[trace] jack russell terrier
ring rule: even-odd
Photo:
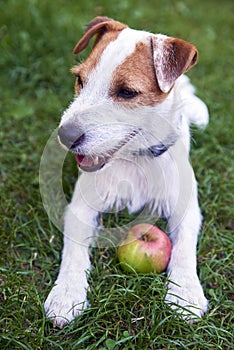
[[[151,218],[162,217],[168,221],[168,233],[173,246],[170,261],[167,268],[168,280],[166,301],[184,317],[192,321],[206,313],[208,303],[198,278],[196,268],[196,245],[202,219],[198,205],[196,180],[189,159],[190,138],[189,127],[191,122],[203,128],[208,122],[208,113],[206,105],[194,94],[194,89],[187,77],[183,74],[196,64],[198,55],[195,46],[183,40],[159,34],[154,34],[144,31],[134,30],[121,23],[106,17],[97,17],[90,22],[84,35],[75,47],[74,53],[78,54],[87,47],[91,38],[96,36],[91,52],[85,61],[72,69],[76,79],[74,100],[63,114],[58,131],[59,140],[64,147],[75,154],[81,173],[76,184],[72,200],[65,213],[64,232],[64,245],[60,270],[56,281],[45,303],[46,314],[58,325],[62,326],[71,321],[88,305],[87,296],[87,272],[90,268],[89,248],[97,231],[99,215],[113,209],[118,211],[127,208],[130,214],[147,209]]]

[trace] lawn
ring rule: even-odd
[[[183,0],[150,0],[146,2],[138,0],[101,1],[71,0],[66,1],[14,0],[0,0],[0,38],[1,42],[0,61],[1,82],[0,115],[0,231],[0,286],[1,290],[0,321],[1,325],[0,349],[115,349],[233,349],[233,289],[233,244],[234,223],[233,204],[234,175],[233,118],[234,109],[233,88],[234,24],[233,20],[234,4],[233,0]],[[177,318],[163,301],[165,294],[165,275],[127,275],[121,271],[116,256],[116,248],[92,249],[93,270],[90,275],[91,292],[89,296],[90,306],[73,324],[61,329],[56,328],[44,316],[43,303],[55,279],[59,266],[62,243],[62,233],[51,223],[43,206],[39,189],[39,169],[41,157],[47,141],[57,126],[62,112],[73,96],[73,77],[69,73],[70,67],[79,59],[73,56],[72,49],[81,36],[86,24],[97,15],[108,15],[133,27],[180,37],[195,44],[199,50],[199,64],[188,74],[197,88],[197,93],[209,105],[210,123],[205,131],[192,130],[191,160],[199,183],[199,198],[204,220],[198,246],[199,274],[207,297],[210,301],[209,310],[203,319],[192,325]],[[71,195],[77,172],[73,156],[67,156],[64,165],[63,184],[68,200]],[[111,214],[105,219],[108,226],[118,225],[131,219],[124,213],[117,219]]]

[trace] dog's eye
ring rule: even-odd
[[[77,83],[81,89],[82,87],[83,89],[83,82],[80,75],[77,75]]]
[[[139,93],[137,91],[126,88],[120,88],[117,93],[117,97],[127,99],[132,99],[138,95]]]

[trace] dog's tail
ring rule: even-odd
[[[193,85],[191,84],[189,78],[185,75],[183,75],[177,80],[178,82],[177,89],[178,87],[180,91],[180,95],[182,99],[181,101],[182,103],[182,114],[187,117],[185,118],[187,119],[189,124],[194,124],[198,126],[200,128],[205,128],[209,121],[209,114],[208,109],[206,105],[201,99],[196,96],[195,95],[195,89]]]

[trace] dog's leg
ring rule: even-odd
[[[64,245],[60,270],[55,285],[52,289],[44,305],[47,316],[53,320],[55,324],[62,326],[71,321],[87,306],[87,298],[86,298],[88,286],[86,272],[90,268],[89,251],[89,246],[91,243],[94,233],[98,212],[91,207],[90,202],[84,198],[83,194],[80,190],[80,186],[77,184],[71,204],[68,207],[65,215],[64,230]]]
[[[196,252],[197,238],[201,223],[201,218],[200,211],[198,206],[196,190],[196,184],[195,184],[190,198],[188,207],[183,217],[181,217],[181,221],[178,221],[178,216],[173,215],[169,221],[169,226],[171,230],[170,238],[173,246],[171,257],[167,270],[169,280],[168,287],[168,292],[165,300],[175,309],[190,321],[192,321],[201,316],[206,312],[208,303],[204,295],[203,290],[197,275],[196,266]]]

